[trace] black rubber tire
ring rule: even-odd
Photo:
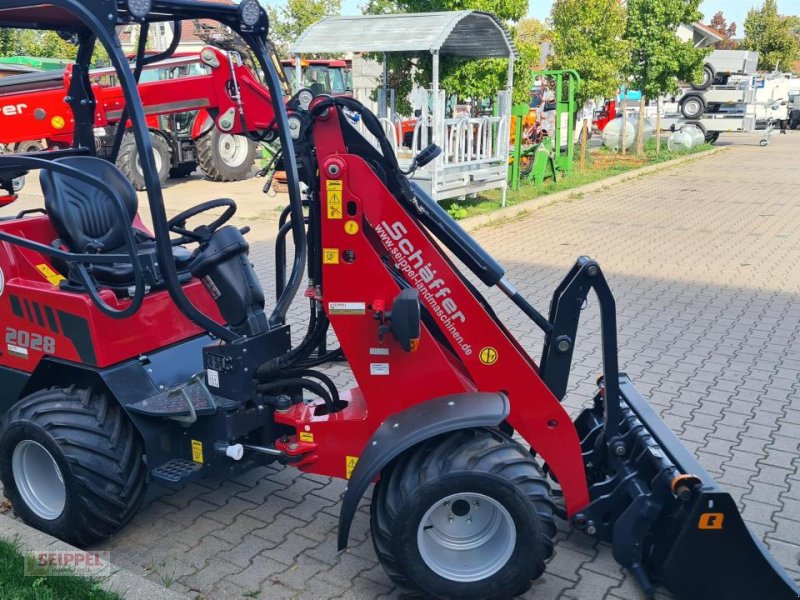
[[[371,509],[371,531],[375,551],[385,571],[395,582],[428,598],[456,598],[460,600],[484,600],[508,598],[525,592],[545,570],[545,561],[552,555],[556,528],[553,517],[554,508],[547,480],[527,449],[499,431],[486,429],[471,429],[433,438],[406,452],[383,471],[373,491]],[[483,579],[472,582],[460,582],[442,577],[429,568],[422,558],[417,545],[417,528],[426,511],[438,500],[459,492],[484,494],[501,503],[512,517],[516,530],[516,544],[510,559],[498,571]]]
[[[15,512],[25,523],[74,545],[84,547],[108,537],[122,528],[136,513],[144,496],[146,484],[146,469],[143,459],[143,446],[138,433],[121,408],[102,391],[71,386],[67,388],[56,387],[36,392],[18,401],[4,417],[0,434],[0,473],[5,493]],[[44,446],[55,460],[62,474],[66,490],[66,503],[60,515],[52,520],[40,518],[22,499],[12,472],[11,464],[14,448],[23,440],[33,440]]]
[[[197,168],[197,162],[191,162],[189,163],[184,163],[176,167],[170,169],[169,174],[169,178],[182,178],[190,176]]]
[[[800,120],[790,120],[789,124],[789,128],[793,130],[800,128]]]
[[[690,94],[681,99],[679,106],[681,113],[685,119],[690,120],[699,119],[704,114],[706,107],[704,100],[701,96],[694,94]]]
[[[13,151],[20,154],[24,153],[35,152],[39,152],[44,150],[44,147],[41,141],[37,140],[26,140],[28,141],[23,141],[16,144]]]
[[[708,64],[704,64],[703,75],[702,80],[698,83],[692,83],[691,86],[693,89],[702,91],[706,89],[711,86],[715,79],[716,74],[712,66]]]
[[[247,151],[243,159],[236,165],[230,165],[223,160],[220,151],[220,139],[224,134],[208,119],[201,130],[208,132],[195,141],[196,153],[200,169],[213,181],[224,182],[240,181],[248,177],[252,171],[258,146],[256,142],[240,135],[248,144]]]
[[[713,145],[717,142],[720,134],[720,132],[716,131],[712,131],[710,132],[706,132],[705,135],[705,142],[710,144]]]
[[[122,140],[116,163],[122,172],[133,185],[136,190],[141,191],[146,188],[144,177],[139,161],[138,150],[132,132],[126,132]],[[171,161],[171,148],[165,139],[161,135],[150,133],[153,149],[157,156],[156,163],[159,181],[163,185],[169,176]]]

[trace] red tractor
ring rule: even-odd
[[[525,591],[543,572],[555,546],[556,518],[612,546],[615,558],[631,572],[649,595],[661,584],[682,599],[797,599],[798,589],[746,527],[730,495],[723,491],[670,431],[618,367],[614,299],[598,262],[581,256],[556,289],[547,316],[539,312],[512,286],[502,267],[401,171],[379,120],[354,99],[299,91],[285,103],[266,45],[267,17],[257,0],[231,5],[188,0],[0,0],[0,24],[16,27],[50,27],[78,38],[79,48],[68,99],[76,124],[70,149],[0,156],[0,182],[38,169],[45,208],[0,221],[0,314],[6,330],[0,365],[3,422],[0,431],[0,478],[14,510],[26,523],[78,545],[88,545],[115,533],[135,515],[149,481],[176,486],[210,474],[233,474],[254,465],[276,462],[307,472],[348,479],[339,519],[339,548],[345,548],[361,496],[374,483],[370,515],[375,552],[392,580],[429,598],[506,599]],[[237,205],[228,197],[206,201],[167,220],[142,95],[116,38],[117,25],[140,22],[144,40],[151,22],[213,18],[238,33],[251,48],[271,95],[267,104],[241,86],[230,133],[279,139],[291,197],[277,236],[275,300],[271,311],[248,256],[247,230],[230,224]],[[94,136],[97,107],[87,65],[97,42],[107,49],[125,100],[124,115],[138,148],[153,225],[152,233],[138,219],[137,193],[112,160],[98,159]],[[592,290],[600,305],[604,372],[591,404],[573,421],[563,407],[581,308]],[[507,329],[476,286],[496,286],[547,335],[539,364]],[[311,316],[302,339],[294,345],[286,315],[303,282]],[[344,355],[358,385],[343,390],[315,366]],[[354,111],[379,144],[377,149],[349,124]],[[318,348],[331,325],[342,348],[322,353]],[[431,145],[418,153],[412,169],[433,160],[441,150]],[[285,239],[290,236],[295,253],[287,276]],[[223,212],[201,224],[188,222],[214,208]],[[468,279],[448,254],[473,274]],[[226,113],[212,114],[218,128]]]
[[[230,127],[215,127],[210,112],[224,116],[224,123],[232,123],[239,111],[237,94],[242,86],[252,86],[264,100],[269,95],[237,55],[208,46],[196,54],[146,53],[139,79],[140,95],[144,104],[160,181],[190,174],[198,167],[214,181],[238,181],[251,174],[258,142],[245,136],[230,134]],[[0,80],[0,106],[10,118],[0,133],[0,142],[17,153],[71,147],[77,122],[66,102],[73,79],[73,65],[67,65],[66,69],[8,77]],[[113,68],[99,68],[90,70],[89,76],[97,109],[95,113],[95,142],[100,156],[108,157],[119,143],[116,164],[139,191],[144,188],[143,173],[134,138],[126,125],[121,142],[117,143],[116,134],[125,103],[122,90]]]
[[[317,95],[323,94],[338,95],[352,95],[353,91],[352,76],[352,63],[348,60],[316,59],[300,59],[300,63],[302,75],[302,81],[298,83],[296,73],[296,59],[286,59],[280,61],[288,83],[291,89],[307,88]]]

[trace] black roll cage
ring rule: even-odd
[[[150,23],[202,19],[213,19],[231,28],[247,43],[263,72],[270,93],[289,187],[293,243],[295,251],[291,275],[269,319],[271,323],[281,323],[300,285],[306,261],[304,219],[295,154],[289,132],[280,79],[272,60],[267,42],[268,20],[264,10],[255,26],[247,27],[241,22],[238,6],[190,0],[153,0],[149,14],[139,20],[130,13],[125,0],[46,0],[0,0],[0,27],[53,30],[77,35],[79,48],[67,101],[72,108],[76,123],[75,148],[69,150],[0,156],[0,178],[10,178],[36,168],[57,170],[77,177],[73,169],[59,169],[49,161],[65,156],[95,154],[93,126],[95,103],[88,76],[89,64],[96,41],[100,42],[108,53],[112,66],[116,69],[123,92],[127,114],[139,153],[153,225],[157,257],[166,289],[179,310],[194,323],[221,339],[230,342],[243,337],[224,325],[220,325],[197,309],[186,296],[179,282],[174,262],[162,191],[159,181],[150,137],[137,85],[138,75],[145,64],[162,59],[173,52],[179,40],[179,28],[168,50],[158,55],[144,57],[145,43],[139,44],[134,73],[123,53],[115,26],[140,23],[145,36]],[[105,313],[120,319],[129,316],[139,307],[144,290],[138,257],[133,262],[136,283],[132,304],[120,312],[100,303],[97,291],[85,275],[87,264],[108,262],[126,255],[93,255],[64,252],[16,235],[0,232],[0,240],[32,249],[77,264],[79,273],[95,302]],[[137,257],[132,238],[128,239],[130,259]],[[110,189],[103,185],[100,190],[110,194]],[[93,178],[89,178],[95,186],[98,182]]]

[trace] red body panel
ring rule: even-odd
[[[152,292],[147,295],[140,310],[132,317],[122,320],[113,319],[104,315],[95,307],[87,294],[62,291],[57,284],[60,274],[48,258],[37,252],[6,243],[0,243],[0,261],[4,282],[0,295],[0,321],[3,325],[4,340],[0,346],[0,365],[31,373],[45,355],[94,366],[105,367],[178,342],[204,332],[183,316],[165,291]],[[0,230],[47,244],[58,237],[45,215],[0,223]],[[192,280],[183,287],[191,301],[202,311],[221,323],[221,317],[212,298],[199,280]],[[100,294],[111,307],[120,308],[130,301],[118,299],[111,291],[105,290]]]
[[[68,146],[72,144],[75,125],[71,109],[65,102],[72,75],[71,64],[65,71],[62,84],[46,90],[0,95],[0,110],[11,106],[3,119],[4,126],[0,131],[0,143],[9,144],[29,140],[46,140],[49,145]],[[210,47],[205,49],[214,53],[218,66],[212,67],[209,74],[188,76],[139,84],[138,89],[150,127],[159,128],[155,116],[204,109],[220,115],[231,109],[238,111],[238,105],[228,92],[231,78],[231,63],[225,52]],[[272,124],[273,115],[269,91],[246,65],[233,65],[239,87],[242,104],[247,108],[244,114],[247,131],[264,130]],[[105,86],[94,83],[92,89],[96,102],[95,127],[104,127],[118,123],[125,104],[121,85]],[[236,134],[244,132],[238,117],[229,132]]]
[[[285,414],[276,414],[276,419],[306,432],[305,441],[324,446],[325,451],[304,460],[299,467],[316,473],[341,477],[350,474],[348,469],[385,417],[409,407],[448,394],[473,391],[504,392],[511,401],[510,425],[542,456],[559,479],[570,515],[587,505],[589,496],[577,433],[568,414],[539,377],[536,365],[507,331],[496,322],[457,275],[455,268],[425,231],[410,217],[362,159],[346,153],[337,119],[318,119],[313,132],[322,176],[321,192],[325,201],[322,211],[323,303],[360,388],[350,393],[348,407],[333,415],[315,416],[313,407],[298,404]],[[409,284],[420,292],[420,301],[440,323],[453,351],[440,344],[423,325],[417,352],[406,353],[389,333],[380,340],[375,312],[381,305],[388,311],[399,287],[381,260],[385,256],[398,265]],[[333,162],[339,167],[338,182],[326,179],[327,166]],[[297,447],[296,452],[308,451],[308,444]]]

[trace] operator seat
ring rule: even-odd
[[[58,159],[54,162],[73,168],[99,179],[111,188],[122,201],[126,215],[125,220],[120,220],[115,201],[97,187],[66,174],[44,169],[40,171],[40,181],[49,218],[60,238],[52,244],[76,253],[104,253],[127,254],[125,238],[125,228],[131,228],[137,246],[136,251],[141,257],[143,268],[152,263],[154,273],[147,284],[156,287],[163,285],[163,279],[157,266],[155,241],[150,235],[134,226],[133,221],[138,211],[138,198],[132,185],[117,167],[107,160],[89,156],[73,156]],[[92,270],[93,275],[98,284],[124,294],[134,283],[133,267],[129,260],[111,264],[94,264]],[[172,250],[180,282],[191,280],[188,266],[192,252],[180,246],[174,246]],[[70,267],[56,263],[56,267],[68,272]]]

